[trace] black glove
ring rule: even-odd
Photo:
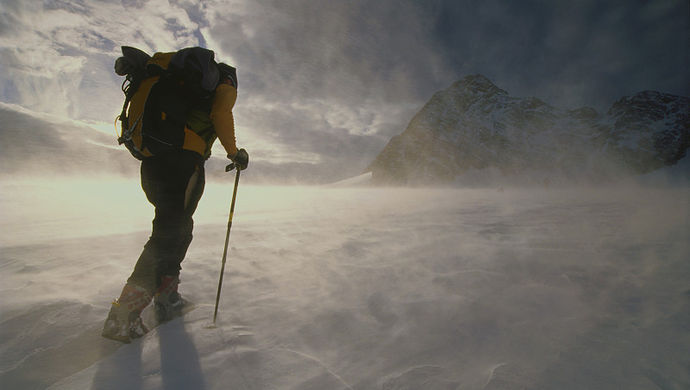
[[[249,156],[246,150],[244,149],[240,149],[234,156],[228,155],[228,158],[231,159],[239,170],[243,170],[247,168],[249,161]]]

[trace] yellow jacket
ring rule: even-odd
[[[217,136],[229,156],[234,156],[237,152],[234,123],[234,119],[232,111],[237,98],[237,89],[228,82],[222,82],[216,89],[215,95],[210,116],[212,122]]]

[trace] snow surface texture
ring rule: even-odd
[[[600,183],[632,174],[647,173],[665,166],[672,165],[685,156],[690,144],[690,98],[651,91],[646,91],[618,100],[605,115],[587,107],[569,111],[556,108],[536,98],[514,98],[482,75],[472,75],[458,81],[445,90],[437,92],[412,119],[404,132],[392,138],[370,167],[375,182],[400,184],[455,183],[463,186],[507,184],[569,184],[573,182]]]
[[[2,212],[0,271],[0,389],[431,389],[690,389],[690,262],[690,195],[687,189],[565,190],[408,189],[263,187],[240,186],[217,326],[210,329],[231,187],[210,182],[197,214],[195,236],[183,268],[181,291],[200,306],[186,316],[163,325],[126,346],[98,336],[111,299],[118,294],[147,237],[151,213],[134,181],[2,183],[0,205]]]

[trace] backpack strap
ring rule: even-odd
[[[122,123],[124,129],[128,129],[135,126],[130,126],[128,122],[127,111],[132,97],[139,87],[141,83],[147,76],[146,66],[151,58],[149,55],[141,50],[127,46],[121,46],[123,56],[117,59],[114,66],[116,74],[126,77],[122,84],[121,88],[125,96],[122,110],[118,118]],[[125,142],[126,135],[124,134],[117,139],[120,144]]]

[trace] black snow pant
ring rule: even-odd
[[[155,216],[152,223],[152,233],[142,252],[128,281],[144,288],[153,294],[160,284],[161,277],[167,275],[177,276],[180,272],[182,261],[192,240],[193,221],[192,216],[203,193],[205,182],[203,157],[190,151],[181,151],[169,155],[149,157],[141,162],[141,184],[147,198],[155,207]]]

